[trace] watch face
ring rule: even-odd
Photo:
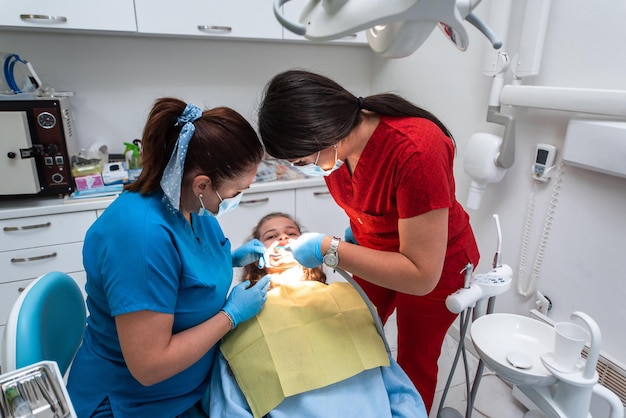
[[[335,255],[337,254],[326,254],[323,258],[323,263],[330,267],[336,267],[338,263],[338,257]]]

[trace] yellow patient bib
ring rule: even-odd
[[[255,417],[263,416],[273,409],[286,397],[323,387],[346,379],[366,370],[381,366],[390,366],[384,343],[376,328],[367,306],[361,297],[349,283],[333,283],[329,285],[314,281],[303,281],[283,285],[268,291],[266,304],[259,315],[241,324],[222,340],[220,349],[230,366],[237,382],[248,402]]]

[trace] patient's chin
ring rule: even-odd
[[[271,275],[271,281],[272,287],[279,286],[288,283],[296,282],[304,280],[304,275],[302,267],[298,264],[295,266],[288,268],[278,269],[272,272],[269,268],[268,271]]]
[[[280,258],[273,258],[275,257],[270,258],[270,267],[278,268],[282,268],[284,269],[292,267],[298,265],[297,261],[291,257],[284,256]]]
[[[296,261],[292,261],[290,262],[286,261],[274,262],[274,260],[271,260],[269,266],[266,266],[266,270],[271,274],[276,273],[282,273],[292,268],[300,266]]]

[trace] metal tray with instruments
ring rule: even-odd
[[[21,397],[30,403],[34,418],[56,418],[77,417],[67,394],[62,376],[56,363],[51,361],[43,361],[20,369],[0,375],[0,404],[1,416],[7,418],[14,418],[6,393],[11,387],[16,388]]]

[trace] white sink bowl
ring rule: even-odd
[[[546,369],[541,360],[540,356],[554,350],[554,328],[544,323],[521,315],[501,313],[495,313],[480,317],[472,323],[470,332],[473,343],[481,358],[487,366],[503,379],[517,385],[549,386],[557,382],[557,378]],[[517,367],[513,366],[507,358],[517,359],[521,358],[525,360],[519,363]]]

